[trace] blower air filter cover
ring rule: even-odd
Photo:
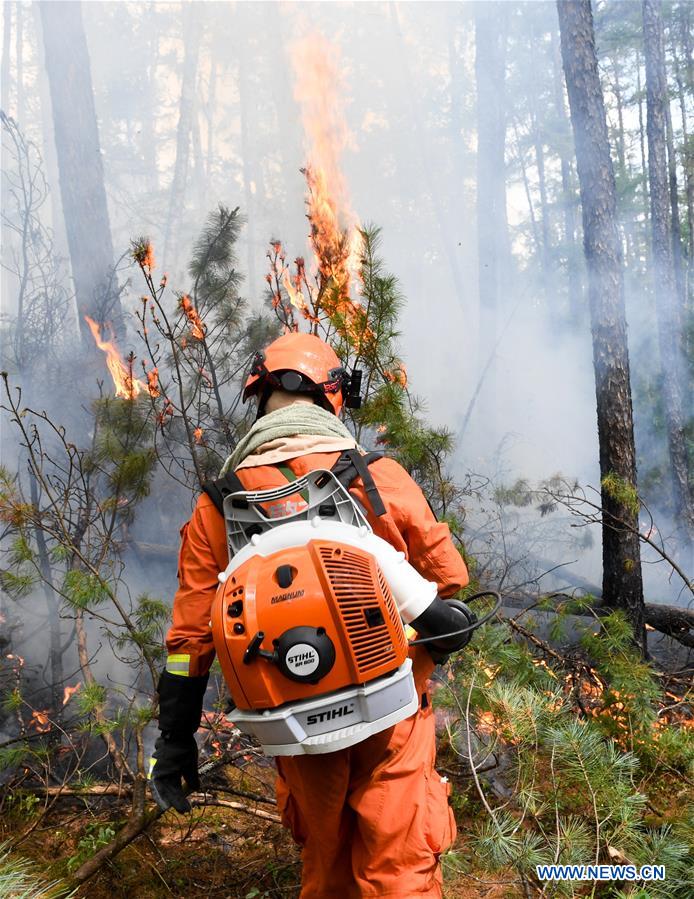
[[[301,682],[316,683],[332,669],[335,661],[335,646],[323,627],[298,626],[285,631],[278,639],[276,648],[278,659],[277,663],[280,671],[288,678]]]

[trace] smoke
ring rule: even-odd
[[[310,68],[310,46],[325,37],[341,76],[333,91],[346,126],[339,163],[332,173],[356,219],[382,227],[382,251],[388,269],[398,276],[407,304],[402,316],[400,345],[413,389],[424,401],[432,423],[448,427],[458,438],[453,463],[461,479],[470,471],[506,486],[521,477],[535,483],[558,474],[597,487],[599,478],[592,355],[587,313],[574,320],[567,314],[566,262],[557,248],[562,211],[553,209],[549,233],[554,255],[543,269],[529,222],[528,190],[538,229],[542,224],[537,174],[531,151],[521,159],[508,150],[506,180],[511,260],[507,268],[492,334],[488,310],[479,307],[480,286],[488,273],[478,269],[476,214],[476,93],[474,57],[474,4],[195,3],[203,27],[185,193],[174,210],[179,219],[177,245],[168,262],[170,283],[185,290],[188,251],[210,208],[220,201],[241,207],[248,223],[239,248],[245,293],[257,308],[262,302],[269,239],[280,238],[291,256],[307,254],[303,176],[309,130],[300,101],[319,74]],[[148,233],[156,250],[162,244],[170,203],[189,4],[83,4],[83,14],[90,54],[113,237],[118,257],[135,233]],[[506,44],[508,146],[524,131],[536,73],[532,48],[513,33]],[[572,562],[572,573],[599,584],[599,533],[591,546],[567,529],[572,522],[558,513],[543,520],[546,545],[533,550],[544,559],[560,544],[564,547],[555,563]],[[638,374],[650,326],[641,278],[629,282],[630,343]],[[548,61],[549,30],[555,28],[553,3],[507,4],[532,16],[539,30],[535,50]],[[676,598],[680,588],[668,582],[666,566],[647,566],[647,592],[656,600]],[[25,101],[25,125],[37,140],[48,144],[38,94]],[[46,86],[35,33],[27,31],[28,82]],[[132,314],[137,307],[139,288],[127,271],[121,274],[123,307]],[[647,461],[657,440],[640,413],[639,457]],[[559,179],[555,136],[544,136],[548,179]],[[470,535],[485,530],[480,511],[471,499]],[[56,174],[47,153],[49,184],[57,194]],[[538,524],[538,513],[529,510],[527,528]],[[675,529],[665,518],[661,529],[666,535]]]

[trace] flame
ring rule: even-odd
[[[476,719],[476,727],[478,731],[486,736],[498,733],[499,729],[497,720],[492,711],[482,711],[477,714]]]
[[[62,704],[64,707],[74,694],[80,689],[81,685],[82,684],[78,683],[73,686],[65,686],[64,691]]]
[[[147,267],[150,273],[155,267],[155,263],[153,247],[151,242],[147,237],[143,237],[132,243],[132,255],[135,260],[142,268]]]
[[[393,369],[384,371],[384,376],[387,381],[395,383],[404,388],[406,387],[408,382],[407,377],[407,372],[404,364],[400,361],[398,361],[397,366]]]
[[[156,398],[160,396],[158,370],[155,366],[150,372],[146,372],[147,382],[147,389],[151,398]]]
[[[32,721],[37,732],[42,733],[50,730],[51,725],[47,712],[34,710],[32,713]]]
[[[227,717],[226,713],[218,711],[217,712],[205,710],[202,714],[202,720],[209,728],[214,730],[219,729],[233,729],[234,727],[233,723]]]
[[[188,320],[192,326],[191,331],[192,336],[199,340],[204,340],[206,328],[199,314],[193,305],[189,296],[185,293],[179,300],[180,307]]]
[[[203,429],[200,427],[196,427],[193,433],[194,439],[196,444],[201,444],[203,436]]]
[[[155,262],[153,248],[151,242],[148,241],[145,246],[144,249],[141,265],[146,266],[150,271],[155,268]]]
[[[120,353],[112,341],[106,341],[102,339],[99,326],[93,319],[85,315],[85,319],[89,327],[98,348],[106,354],[106,363],[114,383],[116,396],[131,400],[138,396],[145,388],[143,382],[133,376],[131,366],[125,363]]]
[[[158,414],[157,418],[159,425],[163,428],[169,418],[173,418],[174,414],[174,408],[173,404],[169,398],[165,397],[165,401],[163,409]]]
[[[293,279],[288,268],[285,268],[282,274],[282,282],[290,299],[291,304],[298,310],[304,312],[308,307],[301,288],[299,273]]]
[[[332,282],[334,289],[333,308],[325,307],[328,313],[337,312],[349,318],[360,307],[350,301],[350,285],[358,276],[361,252],[361,237],[358,219],[352,209],[345,180],[340,167],[340,159],[344,148],[355,145],[341,113],[339,52],[335,45],[314,32],[295,42],[291,50],[295,76],[295,97],[300,105],[307,142],[308,165],[304,171],[309,189],[307,202],[312,244],[322,285]]]

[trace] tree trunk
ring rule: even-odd
[[[549,211],[545,167],[544,144],[538,107],[538,86],[535,79],[531,79],[531,83],[528,91],[533,145],[535,156],[540,200],[542,244],[540,254],[544,286],[549,285],[551,277],[550,256]],[[530,41],[535,46],[540,46],[541,41],[538,37],[533,24],[533,18],[530,16]]]
[[[110,318],[120,331],[121,321],[119,294],[112,287],[114,257],[104,181],[104,175],[91,77],[89,57],[80,3],[56,0],[40,4],[46,64],[52,104],[54,133],[62,202],[82,342],[90,351],[94,342],[83,317],[87,315],[101,321]]]
[[[689,132],[688,125],[687,92],[674,33],[672,39],[672,52],[681,120],[683,153],[682,160],[686,193],[687,220],[687,242],[685,251],[684,278],[684,314],[683,347],[684,359],[691,359],[694,354],[694,335],[691,327],[685,323],[691,322],[694,311],[692,307],[692,274],[694,270],[694,137]],[[683,5],[679,11],[680,34],[684,49],[691,40]],[[690,394],[694,391],[694,378],[691,368],[689,370],[688,385],[684,390]]]
[[[677,170],[677,164],[669,96],[666,96],[664,104],[666,132],[668,179],[671,215],[672,241],[672,250],[675,279],[680,308],[680,321],[685,322],[686,305],[683,263],[681,225],[680,221]]]
[[[645,132],[643,110],[643,93],[641,79],[641,63],[640,56],[637,52],[636,68],[638,103],[639,138],[641,165],[641,176],[642,198],[645,225],[647,230],[649,222],[649,201],[648,178],[648,167],[645,146]]]
[[[12,8],[10,4],[5,4],[3,10],[3,35],[2,58],[2,69],[0,83],[1,109],[8,116],[10,115],[9,102],[10,74],[10,55],[12,24]]]
[[[671,234],[666,147],[666,120],[665,105],[668,101],[664,59],[661,8],[658,0],[644,0],[642,7],[646,69],[648,158],[654,281],[656,297],[656,313],[663,387],[663,394],[671,467],[675,510],[690,539],[694,538],[694,503],[689,484],[689,463],[681,391],[683,380],[681,321],[678,307]]]
[[[10,114],[9,102],[10,96],[10,55],[12,28],[12,6],[9,2],[3,5],[3,33],[2,56],[0,79],[0,108],[8,117]],[[4,164],[0,170],[0,201],[2,210],[8,210],[9,191],[8,174]],[[6,297],[10,295],[10,275],[3,264],[0,271],[0,294]],[[2,261],[5,262],[5,255],[8,251],[7,243],[3,233],[0,242],[2,249]]]
[[[566,248],[566,261],[569,315],[573,322],[578,322],[582,314],[582,295],[576,238],[577,226],[575,210],[576,199],[572,179],[571,164],[567,149],[570,143],[570,125],[567,118],[564,96],[564,84],[562,75],[560,47],[556,32],[553,28],[551,34],[556,114],[561,130],[559,151],[561,171],[563,220],[564,226],[564,240]]]
[[[15,52],[15,73],[16,95],[16,112],[15,119],[21,128],[25,129],[25,102],[24,79],[24,17],[22,3],[16,1]]]
[[[544,155],[544,149],[537,120],[534,116],[533,128],[534,136],[534,146],[540,198],[542,244],[541,255],[543,276],[546,285],[551,277],[550,262],[549,209],[547,194]]]
[[[53,578],[45,531],[38,525],[34,530],[38,553],[39,564],[46,607],[49,630],[50,664],[51,677],[50,677],[53,717],[60,725],[63,715],[63,688],[65,684],[65,677],[63,665],[63,646],[59,600],[54,587]],[[29,465],[30,494],[32,504],[35,508],[39,508],[39,494],[38,485],[33,471]]]
[[[55,143],[53,136],[53,119],[48,78],[45,67],[39,67],[37,91],[40,104],[41,121],[42,149],[46,177],[50,190],[49,196],[50,208],[50,221],[54,239],[56,254],[65,259],[69,253],[64,216],[59,188],[60,180]],[[33,21],[39,56],[43,52],[44,44],[40,4],[33,3]]]
[[[275,110],[276,129],[272,139],[277,148],[279,163],[282,173],[287,173],[280,180],[281,188],[276,184],[273,189],[278,202],[275,208],[276,234],[283,234],[293,227],[297,205],[303,198],[303,179],[298,175],[304,163],[301,133],[301,117],[298,113],[298,105],[293,93],[292,84],[286,79],[270,78],[270,82]],[[266,50],[277,69],[291,71],[292,66],[291,57],[292,37],[290,24],[286,16],[273,16],[264,40]]]
[[[633,627],[636,643],[645,653],[644,607],[637,512],[620,498],[617,491],[608,489],[607,476],[615,476],[630,490],[636,491],[636,467],[620,240],[617,227],[615,178],[611,159],[603,94],[599,76],[590,0],[557,1],[563,64],[567,84],[581,195],[585,254],[587,263],[594,367],[596,383],[597,415],[603,514],[603,596],[607,604],[625,610]]]
[[[687,85],[690,92],[694,89],[694,55],[692,49],[692,9],[691,4],[682,1],[679,6],[679,11],[681,27],[682,41],[685,59]]]
[[[240,108],[241,139],[245,213],[247,223],[246,228],[248,268],[248,291],[251,296],[258,296],[259,288],[256,270],[256,209],[255,196],[258,184],[255,153],[252,148],[252,136],[255,132],[251,110],[255,111],[251,96],[249,76],[250,55],[242,50],[237,71]]]
[[[475,68],[477,99],[477,191],[476,210],[477,218],[480,327],[484,357],[492,358],[497,342],[502,294],[509,263],[507,250],[508,233],[506,199],[506,116],[504,102],[506,28],[503,4],[489,2],[475,4]],[[492,410],[496,402],[496,388],[493,363],[489,368],[487,388]],[[494,431],[494,421],[490,420],[490,429]]]
[[[188,8],[184,26],[183,38],[185,49],[179,109],[179,115],[174,173],[170,190],[169,205],[166,222],[163,251],[163,261],[165,271],[172,262],[176,265],[177,244],[179,225],[184,215],[184,210],[190,151],[191,135],[196,102],[196,85],[199,51],[202,29],[202,19],[199,8],[191,3]]]
[[[449,4],[447,20],[447,54],[450,83],[450,117],[452,132],[456,138],[451,149],[454,171],[458,174],[464,171],[464,157],[466,150],[464,143],[460,138],[462,134],[461,124],[464,120],[467,88],[461,50],[459,43],[464,32],[462,23],[461,6],[457,4]],[[456,179],[456,201],[460,203],[464,194],[462,186],[462,179]]]
[[[619,72],[616,60],[614,58],[612,67],[614,92],[617,105],[618,124],[617,145],[617,152],[620,177],[626,182],[627,175],[625,138],[623,106],[622,91],[619,76]]]
[[[686,191],[688,240],[687,247],[687,259],[690,270],[694,259],[694,149],[690,142],[691,138],[688,129],[687,95],[682,73],[682,68],[676,48],[675,40],[673,36],[673,55],[675,75],[678,88],[678,98],[682,127],[683,163]]]
[[[206,186],[208,179],[205,169],[206,159],[203,153],[201,127],[200,120],[197,112],[193,118],[191,135],[192,137],[193,159],[194,182],[195,188],[195,205],[204,210],[206,209]]]
[[[207,167],[207,175],[205,201],[205,209],[208,209],[208,195],[210,188],[210,180],[213,174],[214,169],[215,149],[214,139],[215,133],[215,118],[217,98],[217,79],[218,63],[214,51],[214,45],[213,43],[212,56],[210,64],[210,69],[206,113]]]
[[[623,93],[618,65],[615,52],[612,59],[613,90],[616,102],[617,114],[617,125],[616,144],[618,167],[618,189],[624,190],[628,182],[629,174],[627,164],[624,117],[624,106]],[[627,268],[633,255],[633,224],[631,217],[625,218],[622,223],[621,229],[623,233],[625,257],[625,264]]]
[[[397,3],[390,2],[389,7],[390,19],[397,39],[398,53],[395,64],[399,69],[409,102],[411,123],[410,133],[420,159],[420,170],[425,180],[427,191],[441,236],[442,245],[448,259],[451,277],[458,300],[463,303],[468,292],[461,269],[456,243],[451,234],[444,208],[444,199],[439,188],[438,173],[432,163],[432,153],[429,142],[429,130],[423,125],[421,106],[418,100],[419,91],[412,71],[410,51],[404,37]]]
[[[155,126],[155,110],[159,108],[160,101],[158,92],[157,71],[159,57],[160,35],[156,22],[156,4],[151,2],[148,14],[153,20],[153,26],[150,33],[146,71],[146,95],[148,99],[148,105],[144,109],[141,127],[141,145],[145,171],[144,176],[148,189],[155,194],[159,191],[159,178],[157,152],[157,134]]]
[[[534,254],[541,255],[542,251],[542,245],[535,212],[530,184],[527,171],[521,138],[518,127],[517,121],[513,121],[513,128],[517,159],[521,171],[521,175],[528,209],[528,213],[533,237]]]

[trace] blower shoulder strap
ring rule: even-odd
[[[221,478],[213,480],[207,481],[202,485],[202,490],[212,501],[218,512],[223,516],[223,503],[226,496],[232,493],[245,490],[246,489],[237,474],[233,471],[229,471]]]
[[[330,470],[347,490],[357,477],[361,478],[373,512],[377,516],[382,516],[386,510],[368,466],[384,456],[381,452],[370,452],[363,456],[355,449],[344,451]],[[218,512],[223,516],[223,503],[226,496],[232,493],[245,490],[245,487],[235,472],[229,470],[224,477],[206,482],[202,485],[203,492],[210,498]],[[295,480],[293,472],[285,466],[278,466],[288,480]],[[287,471],[291,473],[292,477],[288,476]]]
[[[362,455],[357,449],[351,449],[343,452],[334,465],[331,471],[344,487],[348,489],[354,480],[360,476],[373,512],[378,517],[384,515],[386,510],[368,466],[384,456],[382,452],[372,452]]]

